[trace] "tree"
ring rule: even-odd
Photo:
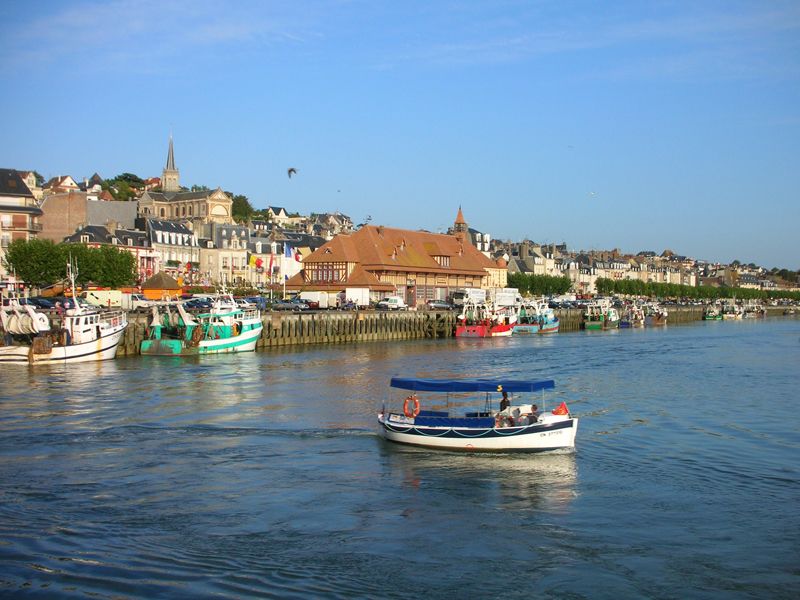
[[[114,178],[115,180],[120,182],[124,182],[128,184],[132,187],[140,188],[144,187],[144,182],[141,178],[134,174],[125,172],[119,175]]]
[[[255,212],[247,197],[243,195],[233,195],[232,216],[235,221],[239,223],[247,222]]]
[[[81,244],[56,244],[48,240],[16,240],[9,245],[6,255],[6,266],[14,270],[19,278],[31,285],[42,287],[64,280],[66,276],[66,263],[71,260],[76,264],[78,271],[76,283],[83,285],[89,282],[104,286],[117,287],[134,283],[136,278],[136,259],[129,253],[112,246],[104,246],[100,248],[90,248]]]
[[[194,192],[206,191],[210,191],[210,190],[207,186],[203,185],[192,185],[191,187],[191,191]]]
[[[14,271],[20,279],[31,285],[40,287],[52,284],[64,278],[66,269],[60,250],[55,243],[49,240],[32,239],[28,241],[24,240],[13,240],[6,250],[5,263],[6,268]]]

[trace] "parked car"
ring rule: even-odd
[[[262,296],[253,296],[244,298],[244,300],[261,310],[265,310],[269,307],[269,303],[268,299]]]
[[[298,298],[274,301],[271,309],[280,311],[284,310],[299,311],[310,310],[309,304]]]
[[[52,300],[48,298],[38,297],[29,298],[29,302],[35,306],[40,309],[55,309],[55,304]]]
[[[398,296],[388,296],[379,301],[376,306],[376,309],[381,310],[407,310],[408,307],[402,297]]]
[[[61,307],[65,309],[71,309],[75,307],[74,300],[72,297],[57,296],[50,299],[54,303],[54,307],[56,307],[60,304]],[[81,298],[77,298],[78,305],[83,308],[98,308],[93,306]]]
[[[211,309],[213,304],[211,300],[206,298],[193,298],[183,303],[184,308],[191,310],[206,311]]]
[[[444,300],[426,300],[426,308],[429,310],[452,310],[453,306],[448,302]]]

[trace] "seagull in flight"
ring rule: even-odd
[[[292,167],[287,170],[287,174],[290,179],[291,179],[292,175],[297,173],[297,171],[296,169]]]

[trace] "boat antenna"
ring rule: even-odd
[[[76,279],[79,273],[76,260],[72,256],[70,252],[66,268],[66,273],[70,283],[74,307],[77,311],[79,307],[76,294]]]

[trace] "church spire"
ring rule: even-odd
[[[168,154],[166,165],[162,173],[162,179],[161,183],[163,192],[176,192],[180,191],[179,176],[179,170],[175,167],[172,135],[170,134]]]
[[[466,234],[468,231],[468,226],[466,221],[464,218],[461,206],[459,206],[458,212],[454,224],[452,231],[454,236],[463,242],[466,238]]]
[[[168,154],[165,170],[173,171],[176,170],[174,163],[173,138],[170,134]]]

